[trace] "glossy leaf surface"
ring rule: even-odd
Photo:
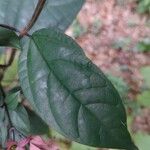
[[[45,27],[54,26],[59,28],[63,30],[65,30],[71,23],[80,9],[84,2],[84,0],[46,0],[46,4],[41,14],[33,28],[32,31]],[[27,23],[30,19],[37,4],[38,0],[1,0],[0,3],[0,24],[5,24],[10,25],[19,29],[22,29]]]
[[[33,108],[41,117],[48,124],[64,135],[71,139],[84,144],[97,147],[125,148],[129,148],[133,149],[134,146],[127,130],[125,109],[124,108],[120,97],[114,87],[101,71],[87,58],[80,47],[69,37],[54,28],[47,29],[43,29],[36,32],[32,35],[32,38],[28,39],[28,42],[23,49],[19,62],[19,75],[22,89],[25,95],[31,104]]]
[[[19,37],[15,34],[16,33],[8,29],[1,27],[0,28],[0,46],[8,46],[18,48],[20,48]]]

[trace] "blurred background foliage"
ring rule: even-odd
[[[150,1],[148,0],[139,0],[137,1],[138,3],[137,11],[140,13],[150,13]]]
[[[150,0],[109,0],[109,2],[105,0],[87,0],[80,13],[66,33],[74,38],[81,46],[85,51],[86,55],[98,66],[102,69],[118,91],[123,100],[124,105],[125,104],[128,117],[128,121],[129,129],[133,138],[133,139],[140,150],[150,150],[150,58]],[[68,140],[54,131],[50,129],[50,134],[57,142],[61,150],[101,150],[94,148],[88,147]],[[19,51],[12,65],[7,71],[4,78],[2,84],[8,89],[18,84],[17,68],[18,64],[17,63]],[[9,48],[0,48],[0,64],[5,64],[9,58],[10,54]]]

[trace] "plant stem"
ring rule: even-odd
[[[1,65],[0,64],[0,68],[4,69],[4,70],[10,66],[11,66],[12,63],[15,57],[16,51],[16,50],[17,49],[13,48],[12,47],[11,52],[10,58],[7,64]]]
[[[24,35],[31,36],[28,33],[28,32],[33,26],[37,20],[43,8],[46,1],[47,0],[39,0],[34,12],[31,18],[31,19],[26,26],[22,31],[20,31],[17,29],[11,26],[3,24],[0,24],[0,27],[3,27],[13,31],[18,32],[20,33],[19,38],[20,36],[20,40],[23,36],[26,36]],[[3,65],[0,65],[0,69],[1,67],[4,73],[5,73],[5,70],[10,66],[11,66],[14,59],[15,58],[16,50],[15,48],[11,48],[11,53],[8,63]],[[6,103],[5,105],[5,101],[3,100],[3,104],[0,107],[4,107],[5,109],[6,114],[8,118],[9,124],[9,128],[12,129],[13,129],[13,126],[9,112]],[[3,98],[4,100],[5,98],[6,96],[2,86],[1,83],[4,74],[3,74],[1,79],[0,80],[0,87],[3,97]],[[12,137],[14,141],[15,139],[15,135],[14,130],[12,130],[12,135],[13,133]]]
[[[34,12],[31,19],[28,23],[26,27],[21,31],[20,37],[22,37],[26,34],[28,33],[28,32],[33,26],[37,20],[43,8],[46,1],[47,0],[39,0]]]
[[[18,32],[20,33],[21,32],[17,29],[11,26],[4,24],[0,24],[0,27],[3,27],[13,31]]]
[[[25,35],[30,36],[28,33],[28,31],[32,28],[39,16],[43,8],[46,1],[47,0],[39,0],[34,12],[31,18],[31,19],[26,26],[22,31],[19,31],[19,30],[15,28],[4,24],[0,24],[0,26],[20,33],[19,37],[21,38]],[[12,48],[11,55],[9,60],[7,64],[5,65],[0,65],[0,69],[1,68],[4,70],[10,66],[11,66],[12,63],[15,57],[16,51],[16,49],[14,48]]]

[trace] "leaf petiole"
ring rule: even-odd
[[[20,33],[21,32],[17,29],[11,26],[4,24],[0,24],[0,27],[4,27],[5,28],[13,31],[18,32]]]
[[[28,33],[28,32],[33,26],[37,20],[43,8],[46,1],[47,0],[39,0],[34,12],[31,19],[28,23],[26,27],[21,31],[20,37],[22,37]]]

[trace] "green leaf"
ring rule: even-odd
[[[46,4],[39,17],[36,23],[32,29],[32,31],[46,27],[54,26],[59,28],[60,29],[64,30],[71,24],[78,12],[81,8],[85,0],[47,0]],[[5,24],[10,25],[18,29],[20,29],[24,27],[30,19],[37,4],[38,0],[13,0],[7,0],[3,1],[1,0],[0,3],[0,24]]]
[[[12,90],[7,93],[5,100],[6,106],[7,104],[8,109],[13,110],[15,110],[17,107],[19,103],[20,102],[21,102],[20,92],[20,88],[16,88]]]
[[[48,135],[49,133],[49,128],[43,120],[32,111],[30,109],[26,108],[26,110],[28,114],[30,122],[30,133],[33,135],[38,135],[41,134],[39,135],[46,134]]]
[[[0,107],[0,148],[5,146],[7,137],[7,130],[8,122],[6,121],[8,121],[5,115],[5,111],[4,107]],[[1,89],[0,90],[0,106],[4,105],[3,104],[4,99]]]
[[[20,49],[20,45],[19,38],[15,33],[14,31],[7,29],[3,27],[0,27],[0,46],[8,46]]]
[[[6,142],[7,138],[7,133],[8,135],[7,129],[8,125],[8,121],[5,115],[5,109],[0,107],[0,147],[5,147]]]
[[[19,105],[18,106],[15,110],[9,109],[9,112],[11,119],[13,125],[17,130],[26,135],[29,135],[30,133],[30,124],[29,117],[27,113],[25,108],[23,106]]]
[[[27,108],[22,107],[24,106],[19,105],[18,106],[15,110],[11,110],[11,108],[9,111],[13,125],[16,129],[25,135],[30,135],[47,134],[49,132],[49,128],[43,121],[40,117],[39,117],[32,111]]]
[[[47,134],[49,131],[49,127],[45,124],[41,118],[36,115],[33,111],[28,108],[24,107],[21,103],[22,99],[21,101],[20,87],[15,87],[6,94],[5,102],[9,111],[10,117],[13,125],[17,130],[26,135],[28,135]]]
[[[25,95],[31,104],[36,113],[40,115],[43,120],[53,128],[69,138],[80,143],[96,147],[127,148],[133,148],[134,144],[132,143],[131,138],[127,130],[125,110],[120,97],[114,87],[101,71],[87,58],[80,47],[69,37],[54,28],[40,30],[34,33],[25,46],[21,54],[19,62],[19,74],[21,86]]]

